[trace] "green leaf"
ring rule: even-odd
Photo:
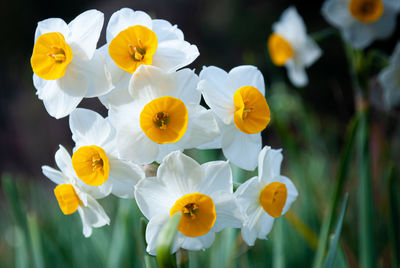
[[[181,217],[181,213],[177,212],[170,218],[162,228],[158,236],[157,241],[157,261],[160,268],[176,267],[176,261],[172,259],[171,253],[172,242],[173,244],[178,229],[177,229],[180,222]]]
[[[30,237],[32,252],[34,263],[34,264],[36,268],[40,268],[44,267],[44,260],[42,250],[40,231],[39,230],[36,216],[32,214],[29,214],[27,220],[28,224],[28,228]]]
[[[344,199],[339,218],[334,235],[332,242],[331,242],[329,251],[324,263],[324,268],[329,268],[333,267],[335,260],[336,255],[336,251],[338,246],[340,236],[344,217],[346,212],[348,197],[348,193],[346,193],[344,197]]]

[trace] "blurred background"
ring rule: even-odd
[[[318,239],[326,215],[334,215],[329,233],[334,231],[345,191],[349,193],[347,210],[343,225],[335,267],[360,267],[360,239],[359,235],[360,189],[358,166],[360,157],[355,149],[349,155],[344,178],[339,178],[343,168],[344,149],[352,140],[351,122],[355,120],[355,100],[344,45],[338,34],[330,29],[320,12],[322,1],[202,0],[197,1],[169,0],[104,1],[100,0],[58,2],[41,0],[37,1],[5,1],[0,2],[2,13],[0,20],[2,27],[0,70],[0,172],[3,178],[0,193],[0,267],[45,267],[49,266],[66,267],[141,267],[145,265],[140,224],[140,213],[133,200],[121,200],[111,197],[101,201],[111,219],[111,225],[94,231],[92,238],[85,239],[81,232],[81,223],[78,215],[63,216],[53,194],[54,185],[41,174],[41,165],[55,166],[54,155],[60,143],[70,150],[73,146],[67,118],[56,120],[48,115],[33,86],[30,61],[37,22],[52,17],[63,18],[67,23],[85,10],[95,8],[105,13],[105,23],[98,47],[105,43],[105,28],[112,13],[124,7],[145,11],[153,17],[168,20],[183,31],[188,42],[197,45],[201,55],[190,66],[198,73],[204,65],[215,65],[228,71],[237,65],[250,64],[257,66],[264,74],[267,100],[271,108],[272,121],[263,134],[263,144],[283,149],[284,158],[282,174],[291,178],[299,190],[299,198],[294,204],[292,213],[277,220],[269,240],[259,240],[252,249],[245,246],[237,230],[226,230],[220,234],[212,248],[203,252],[190,253],[190,267],[245,267],[249,266],[274,267],[310,267],[318,251]],[[399,192],[398,169],[400,144],[399,109],[385,110],[382,104],[382,90],[375,78],[383,64],[369,71],[368,100],[371,104],[368,128],[368,170],[371,179],[370,212],[374,221],[370,228],[373,245],[373,263],[378,267],[399,267]],[[274,66],[269,57],[266,44],[273,23],[279,20],[281,13],[290,5],[295,5],[306,24],[308,33],[314,34],[323,52],[322,57],[307,70],[310,82],[305,88],[294,88],[288,80],[285,69]],[[384,56],[391,54],[400,35],[400,26],[389,39],[374,42],[365,52],[378,51]],[[219,151],[192,151],[187,152],[201,162],[223,157]],[[84,100],[80,105],[106,115],[106,110],[96,98]],[[244,172],[234,167],[235,181],[242,182],[257,173]],[[335,197],[338,202],[333,213],[329,214],[330,205]],[[338,194],[334,194],[339,179],[342,183]]]

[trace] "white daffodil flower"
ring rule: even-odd
[[[135,194],[136,200],[141,211],[149,220],[146,231],[147,252],[155,256],[158,233],[168,219],[177,212],[182,212],[181,220],[178,227],[178,231],[171,249],[171,253],[175,252],[180,248],[191,250],[197,250],[209,248],[214,241],[215,233],[229,227],[238,228],[242,226],[242,214],[233,196],[232,174],[228,162],[220,161],[207,162],[201,165],[181,152],[175,151],[166,156],[159,167],[156,177],[152,177],[141,180],[136,186]]]
[[[217,120],[221,133],[220,137],[213,142],[200,148],[221,148],[226,158],[239,167],[248,170],[255,170],[257,163],[257,158],[262,146],[261,131],[265,129],[270,120],[270,111],[264,96],[265,90],[264,80],[260,71],[255,66],[241,66],[234,68],[228,73],[221,69],[213,66],[203,68],[200,74],[200,81],[197,87],[202,93],[206,103],[216,115]]]
[[[390,61],[390,65],[383,69],[380,73],[378,77],[380,83],[383,89],[383,99],[385,106],[389,109],[396,105],[400,103],[400,42],[398,42],[396,47],[391,57]]]
[[[242,236],[244,240],[248,245],[252,246],[257,238],[262,239],[266,239],[267,234],[271,231],[275,218],[279,217],[288,211],[292,203],[296,200],[298,193],[296,188],[289,178],[280,175],[282,156],[281,150],[274,150],[267,146],[260,152],[259,158],[258,173],[258,177],[253,177],[241,185],[234,194],[243,213],[247,217],[242,228]]]
[[[102,207],[96,200],[97,199],[105,197],[105,194],[95,188],[89,188],[79,180],[72,166],[71,157],[64,147],[60,146],[59,150],[55,153],[55,160],[58,167],[61,171],[55,169],[48,166],[42,166],[42,171],[45,176],[58,185],[54,190],[54,193],[58,201],[60,208],[65,215],[68,215],[78,211],[82,221],[83,227],[83,233],[86,238],[92,235],[92,227],[101,227],[105,225],[109,225],[110,220]]]
[[[339,28],[344,39],[357,49],[362,49],[368,46],[376,39],[382,39],[390,36],[394,31],[396,23],[396,18],[400,10],[400,1],[396,0],[326,0],[322,8],[322,13],[326,20],[332,25]]]
[[[105,119],[97,113],[86,109],[78,108],[69,116],[69,121],[72,137],[76,144],[72,158],[72,165],[79,179],[80,179],[90,187],[94,188],[99,187],[103,193],[111,193],[121,198],[134,198],[134,185],[141,179],[145,177],[144,172],[139,166],[129,161],[119,159],[116,150],[116,132],[113,126]]]
[[[321,56],[322,52],[318,45],[314,41],[311,37],[307,35],[306,28],[303,20],[298,13],[295,7],[290,7],[283,12],[279,21],[273,24],[273,32],[270,36],[268,42],[268,48],[271,59],[274,64],[278,66],[286,66],[286,67],[290,81],[297,87],[302,87],[308,84],[308,78],[305,69],[310,66]]]
[[[132,77],[129,87],[129,91],[132,96],[131,102],[111,108],[109,112],[110,120],[117,130],[117,147],[120,157],[141,164],[147,164],[155,161],[160,162],[164,156],[173,151],[194,148],[214,140],[219,134],[219,130],[212,112],[204,108],[200,104],[201,93],[195,89],[199,78],[192,70],[184,69],[172,73],[168,73],[154,66],[143,65],[139,67]]]
[[[67,116],[74,110],[84,97],[96,97],[104,94],[110,91],[113,87],[110,74],[107,69],[106,63],[106,59],[96,48],[103,24],[104,14],[96,10],[90,10],[83,13],[78,16],[67,25],[62,19],[56,18],[52,18],[39,22],[35,34],[35,43],[31,60],[31,65],[34,73],[33,78],[33,83],[36,88],[39,99],[43,100],[47,112],[52,116],[58,119]]]
[[[106,32],[106,36],[107,44],[100,49],[107,57],[113,82],[117,87],[105,96],[100,98],[103,104],[108,108],[112,105],[117,105],[125,103],[129,101],[131,97],[128,92],[128,86],[131,75],[135,72],[140,65],[152,65],[160,68],[168,72],[172,72],[186,66],[191,63],[199,56],[199,52],[196,46],[191,44],[184,40],[184,36],[181,30],[167,21],[158,19],[152,20],[150,16],[144,12],[140,11],[134,11],[128,8],[123,8],[112,15],[108,24]]]

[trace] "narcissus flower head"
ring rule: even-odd
[[[290,81],[297,87],[304,87],[308,82],[308,78],[304,68],[311,66],[321,55],[322,51],[318,46],[306,32],[306,27],[303,20],[298,13],[295,7],[290,7],[284,11],[279,21],[273,24],[273,33],[269,36],[268,45],[269,54],[273,63],[278,66],[286,66],[286,67]]]
[[[392,34],[395,28],[396,22],[396,18],[400,10],[400,1],[394,0],[326,0],[322,8],[322,14],[328,22],[339,29],[344,39],[357,49],[362,49],[371,44],[374,40],[386,38]]]
[[[221,130],[221,135],[219,139],[210,144],[204,146],[203,148],[222,148],[224,154],[226,158],[239,167],[249,170],[254,170],[257,164],[257,158],[258,154],[261,149],[261,136],[260,132],[266,128],[270,121],[270,109],[264,96],[265,90],[264,80],[260,71],[255,66],[241,66],[234,68],[228,73],[221,69],[213,66],[203,68],[200,74],[200,81],[197,87],[202,93],[207,104],[215,114]]]
[[[146,231],[147,251],[155,256],[158,235],[161,227],[171,216],[178,212],[183,213],[178,227],[178,232],[171,249],[171,254],[181,248],[189,250],[198,250],[210,247],[214,240],[216,233],[227,227],[241,227],[243,218],[232,193],[232,176],[230,167],[227,162],[219,161],[210,162],[200,165],[192,159],[177,150],[166,156],[159,167],[156,177],[152,177],[141,180],[136,186],[135,197],[141,211],[149,220]]]
[[[121,198],[134,198],[134,186],[140,179],[144,178],[144,171],[137,165],[131,162],[119,158],[116,149],[116,132],[113,126],[105,119],[95,112],[87,109],[77,108],[70,116],[69,121],[72,137],[76,144],[72,158],[72,165],[79,179],[89,186],[94,187],[99,187],[103,193],[112,193]]]
[[[104,17],[103,13],[96,10],[90,10],[81,14],[67,25],[62,19],[55,18],[47,19],[38,23],[35,35],[35,42],[31,59],[31,65],[34,73],[33,80],[39,99],[43,100],[45,107],[49,114],[57,119],[69,115],[77,106],[84,97],[95,97],[106,94],[113,88],[110,75],[106,65],[106,58],[95,49],[99,38],[103,23]]]
[[[128,8],[123,8],[112,15],[108,24],[106,34],[107,44],[101,49],[108,59],[114,84],[116,84],[116,89],[106,96],[102,98],[102,102],[108,107],[128,102],[130,98],[128,91],[129,80],[132,74],[142,65],[150,65],[158,67],[168,72],[173,72],[191,63],[198,57],[199,53],[197,47],[185,41],[181,30],[167,21],[158,19],[152,20],[150,16],[142,11],[134,11]]]
[[[241,185],[234,194],[242,211],[246,218],[242,228],[242,236],[244,240],[248,245],[252,246],[257,238],[265,240],[267,235],[271,230],[274,220],[284,214],[288,211],[292,203],[296,200],[298,193],[296,188],[290,179],[280,175],[280,171],[282,159],[282,155],[281,150],[274,150],[269,147],[264,147],[259,156],[258,177],[253,177]]]
[[[201,93],[196,90],[198,77],[192,70],[186,69],[171,73],[166,72],[156,67],[143,65],[134,73],[130,82],[129,91],[132,96],[132,101],[126,104],[114,107],[110,111],[110,119],[117,130],[117,149],[120,156],[140,164],[147,164],[155,161],[160,162],[164,156],[173,151],[196,147],[213,140],[219,135],[219,130],[212,112],[203,108],[200,104]]]
[[[72,214],[77,211],[81,218],[83,226],[83,233],[85,237],[91,236],[93,227],[100,227],[110,223],[110,219],[109,218],[101,206],[96,200],[97,199],[105,197],[107,193],[102,192],[101,189],[93,187],[89,187],[79,180],[72,166],[72,162],[71,157],[64,147],[60,146],[59,150],[55,153],[55,160],[60,171],[48,166],[42,166],[42,171],[44,175],[57,184],[57,187],[53,190],[59,204],[61,211],[66,215]]]

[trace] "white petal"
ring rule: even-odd
[[[235,192],[234,195],[237,200],[237,202],[242,211],[244,215],[249,215],[254,212],[254,209],[261,205],[259,205],[259,201],[260,191],[262,190],[262,186],[259,181],[257,177],[253,177],[242,184],[241,184]]]
[[[83,58],[88,60],[92,58],[95,51],[104,21],[104,14],[101,12],[93,9],[84,12],[78,16],[68,24],[70,31],[68,38],[68,42],[72,49],[75,56]]]
[[[179,234],[183,237],[182,245],[181,243],[181,248],[188,250],[203,250],[208,248],[211,246],[215,239],[215,233],[211,231],[206,234],[198,237],[190,237],[184,236],[183,234]]]
[[[201,93],[197,89],[197,85],[199,81],[199,77],[195,74],[194,70],[186,68],[173,73],[175,81],[176,87],[174,91],[174,95],[180,99],[186,104],[200,104],[201,97]]]
[[[205,144],[203,144],[197,147],[197,149],[220,149],[221,147],[222,137],[222,133],[224,133],[224,129],[229,128],[229,126],[225,125],[218,116],[216,116],[214,112],[211,109],[212,114],[215,119],[216,120],[219,131],[220,134],[217,137],[217,138],[210,142]]]
[[[191,158],[178,151],[171,153],[165,157],[158,170],[157,176],[163,180],[166,186],[171,193],[175,193],[179,196],[199,191],[200,187],[205,179],[205,175],[203,170],[197,162]]]
[[[398,76],[400,72],[400,68],[394,66],[396,65],[392,64],[381,71],[378,78],[383,88],[383,99],[385,103],[385,106],[389,109],[396,105],[400,102],[400,81],[398,80]]]
[[[45,165],[46,166],[42,166],[42,172],[45,176],[58,185],[68,183],[68,179],[59,171],[55,169]]]
[[[76,177],[75,172],[72,166],[72,162],[70,154],[67,151],[62,145],[59,145],[59,148],[55,154],[55,160],[57,165],[64,175],[69,179]]]
[[[143,214],[147,218],[152,218],[161,213],[168,213],[175,202],[180,196],[177,194],[171,194],[168,190],[163,179],[164,178],[149,177],[151,178],[145,178],[140,181],[136,184],[135,191],[135,198],[139,208]]]
[[[257,160],[258,154],[261,149],[261,134],[246,134],[240,131],[233,125],[225,130],[222,137],[222,149],[224,154],[226,158],[239,167],[248,170],[254,170],[257,165]]]
[[[271,149],[271,147],[267,146],[265,146],[261,151],[259,155],[258,162],[258,168],[259,180],[262,181],[266,182],[270,179],[277,177],[280,175],[281,164],[283,159],[282,152],[281,154],[282,149]]]
[[[207,110],[203,107],[199,105],[188,105],[187,107],[189,111],[189,119],[188,128],[183,138],[178,142],[182,147],[186,149],[198,147],[199,146],[213,141],[220,136],[220,132],[216,121],[214,117],[214,113],[210,110]]]
[[[283,215],[289,210],[292,203],[297,199],[298,193],[297,189],[289,178],[283,176],[279,176],[279,177],[272,180],[271,182],[280,182],[285,184],[287,189],[287,199],[281,215]]]
[[[64,37],[65,38],[67,38],[69,31],[68,25],[65,22],[65,21],[59,18],[50,18],[39,22],[36,29],[35,34],[35,41],[41,35],[46,33],[57,32],[61,33]]]
[[[321,55],[322,51],[317,44],[312,38],[308,37],[306,40],[305,44],[304,44],[299,52],[302,64],[308,67],[314,63]]]
[[[233,100],[234,91],[226,87],[228,75],[225,71],[216,67],[213,66],[209,67],[203,67],[203,68],[200,74],[200,78],[201,80],[198,85],[198,88],[202,93],[206,103],[217,116],[221,119],[224,124],[231,124],[233,120],[233,116],[235,111],[235,108]]]
[[[171,23],[165,20],[159,19],[154,19],[156,20],[152,20],[152,30],[156,33],[158,42],[160,43],[169,40],[183,40],[184,38],[183,32],[175,25],[171,25]]]
[[[148,164],[156,160],[159,152],[159,145],[150,140],[143,132],[140,128],[140,126],[122,125],[118,128],[117,137],[117,149],[119,153],[122,158],[127,159],[139,164]]]
[[[211,196],[214,192],[219,191],[224,191],[228,193],[233,193],[232,176],[232,172],[229,163],[226,161],[211,161],[205,163],[200,166],[204,170],[205,178],[202,184],[198,190],[202,193]]]
[[[164,70],[168,72],[172,72],[184,67],[188,65],[194,61],[199,55],[198,49],[196,45],[192,45],[184,40],[169,40],[158,44],[157,50],[153,56],[153,60],[152,65],[159,67]]]
[[[396,24],[398,11],[391,10],[385,9],[383,14],[379,20],[372,24],[371,25],[372,30],[370,31],[374,33],[374,39],[383,39],[388,37],[394,32]]]
[[[349,27],[351,24],[355,22],[355,21],[349,11],[349,0],[328,0],[324,2],[321,12],[325,19],[331,24],[342,29]]]
[[[147,246],[146,250],[149,254],[154,255],[156,255],[157,241],[158,235],[161,229],[168,220],[169,218],[169,213],[160,213],[151,218],[146,228],[146,240]]]
[[[242,214],[234,197],[231,193],[223,191],[214,192],[212,196],[215,206],[217,218],[213,227],[212,228],[212,232],[218,232],[225,228],[240,228],[242,225],[244,219]]]
[[[83,233],[85,237],[89,237],[92,233],[92,227],[101,227],[105,225],[109,225],[110,221],[109,217],[107,215],[104,210],[97,201],[90,196],[88,194],[88,205],[86,206],[81,206],[77,209],[81,217],[83,226]]]
[[[93,55],[90,61],[80,61],[80,68],[84,73],[88,80],[88,90],[85,96],[89,98],[101,96],[111,91],[114,87],[112,83],[112,78],[107,66],[105,57],[100,52],[96,50]]]
[[[85,95],[88,87],[88,82],[85,76],[71,69],[67,69],[65,75],[61,78],[57,80],[45,80],[34,74],[33,79],[34,84],[37,89],[37,92],[39,99],[43,100],[47,112],[52,116],[58,119],[69,115],[78,105]]]
[[[74,140],[78,147],[82,146],[95,145],[103,147],[103,145],[110,137],[114,132],[109,122],[96,112],[86,109],[81,108],[77,108],[74,112],[72,112],[69,118],[69,123],[72,134],[72,139]]]
[[[299,64],[297,64],[294,60],[290,60],[285,64],[288,74],[288,76],[293,85],[297,87],[303,87],[308,84],[308,78],[304,68],[306,68],[305,67]]]
[[[167,73],[159,68],[152,66],[141,65],[135,72],[132,76],[129,85],[129,91],[131,95],[134,100],[140,100],[146,103],[159,97],[166,96],[171,96],[178,97],[173,94],[176,87],[176,83],[173,76]]]
[[[281,16],[280,21],[274,23],[272,27],[274,32],[285,38],[289,42],[292,47],[296,48],[300,44],[305,42],[306,36],[306,28],[303,20],[298,13],[296,8],[293,5],[284,11]]]
[[[261,206],[257,206],[251,213],[247,215],[247,219],[244,224],[241,231],[242,237],[243,239],[248,245],[253,246],[255,241],[257,238],[259,233],[259,229],[261,224],[261,219],[264,214],[266,214],[262,207]]]
[[[112,193],[118,197],[123,198],[134,198],[134,187],[136,183],[145,177],[143,170],[139,166],[134,164],[127,161],[124,161],[117,159],[110,158],[109,160],[110,168],[109,179],[112,186]]]
[[[76,179],[75,181],[75,185],[83,192],[91,196],[96,199],[101,199],[111,194],[112,188],[112,186],[109,180],[108,180],[100,186],[93,186],[86,184],[81,180],[80,179]]]
[[[107,43],[110,43],[112,39],[116,36],[122,31],[131,26],[140,25],[144,26],[150,29],[152,28],[152,23],[151,19],[149,15],[142,11],[134,11],[128,8],[123,8],[118,11],[112,14],[112,15],[107,26],[106,37]]]
[[[370,44],[371,44],[374,38],[374,35],[373,28],[368,25],[364,23],[359,22],[355,22],[350,25],[342,30],[343,38],[348,42],[355,48],[358,49],[362,49],[366,47]]]
[[[99,98],[102,103],[107,109],[111,109],[111,107],[118,107],[118,106],[126,104],[133,101],[133,99],[129,92],[128,88],[130,79],[131,79],[131,74],[124,72],[121,79],[119,81],[112,90],[108,93],[99,97]]]
[[[154,160],[158,163],[161,163],[164,158],[170,153],[174,151],[178,151],[183,152],[183,149],[180,145],[179,147],[179,142],[175,142],[177,143],[161,144],[159,146],[159,153],[156,159]]]
[[[229,73],[226,83],[226,87],[233,93],[239,88],[245,86],[252,86],[256,88],[264,95],[265,93],[265,86],[263,76],[261,72],[254,66],[247,65],[244,65],[233,68]]]
[[[266,213],[262,213],[260,218],[258,228],[258,233],[257,237],[260,239],[266,239],[268,234],[269,234],[273,226],[273,224],[275,220],[276,219],[272,217],[268,214]]]

